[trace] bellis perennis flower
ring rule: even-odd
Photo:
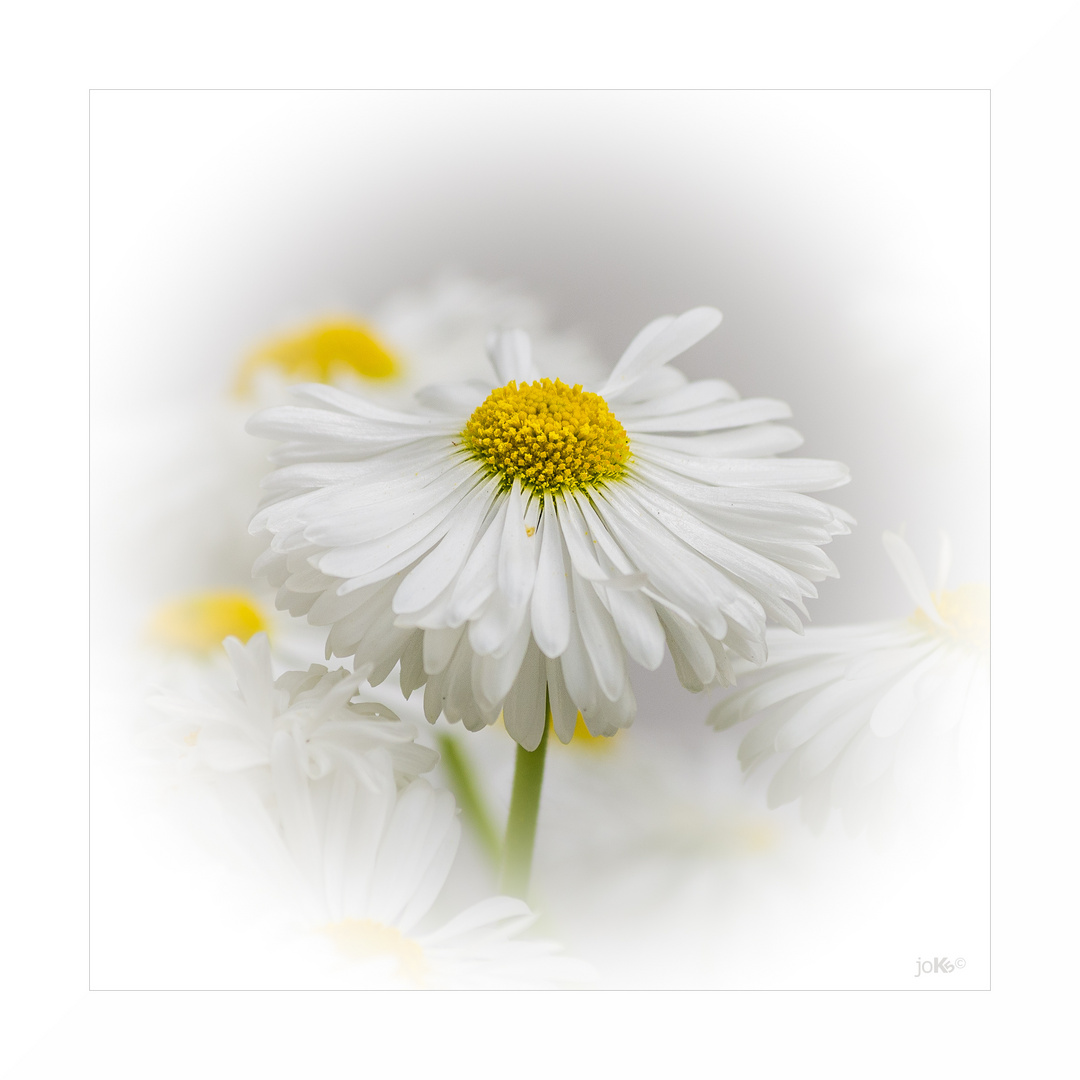
[[[931,593],[912,551],[897,534],[884,533],[884,545],[917,609],[910,618],[868,624],[808,629],[803,639],[771,631],[768,665],[741,680],[739,690],[725,698],[710,713],[710,723],[722,730],[752,716],[756,722],[738,750],[745,770],[779,756],[783,761],[769,785],[768,800],[773,807],[799,799],[805,820],[822,828],[832,807],[840,806],[852,834],[867,826],[880,833],[891,826],[902,808],[916,809],[931,795],[949,789],[965,756],[960,745],[985,730],[988,688],[989,590],[979,584],[944,590],[949,560],[948,540],[943,540],[936,592]]]
[[[693,382],[667,364],[719,325],[719,311],[702,308],[651,322],[632,342],[606,381],[594,391],[539,377],[524,332],[495,333],[488,346],[498,385],[475,381],[431,386],[418,393],[414,411],[391,411],[339,390],[314,384],[298,389],[303,404],[266,410],[250,423],[252,433],[283,441],[274,461],[283,466],[266,480],[267,503],[254,518],[251,531],[271,533],[271,548],[257,565],[279,589],[278,604],[329,629],[328,655],[355,656],[376,685],[398,664],[404,693],[424,687],[424,712],[478,729],[504,715],[506,729],[525,750],[540,744],[549,700],[556,735],[568,742],[579,711],[592,734],[610,734],[630,724],[637,709],[627,675],[626,657],[654,670],[670,649],[682,684],[693,690],[732,681],[731,655],[763,661],[767,616],[795,629],[815,583],[836,571],[818,547],[847,529],[847,515],[804,494],[846,483],[847,468],[835,462],[774,457],[802,442],[793,430],[773,423],[791,415],[785,403],[764,399],[743,400],[719,378]]]
[[[432,924],[429,916],[454,862],[461,834],[454,797],[415,775],[434,766],[438,754],[411,741],[416,731],[378,703],[353,701],[358,677],[313,666],[309,672],[289,672],[273,681],[265,634],[244,645],[231,638],[226,644],[236,676],[237,693],[210,692],[202,702],[177,697],[152,699],[159,709],[190,731],[178,742],[188,754],[188,775],[216,806],[211,825],[218,843],[235,846],[237,861],[257,870],[286,908],[298,912],[304,926],[334,944],[328,978],[351,987],[544,987],[583,982],[595,974],[584,963],[559,955],[555,943],[521,937],[537,919],[523,901],[505,896],[484,898],[445,922]]]
[[[355,700],[364,672],[352,674],[343,669],[332,671],[315,664],[306,672],[289,671],[274,681],[269,644],[265,632],[255,634],[245,646],[233,636],[223,642],[237,679],[233,690],[206,684],[201,701],[178,695],[160,695],[149,699],[152,706],[173,721],[173,733],[189,750],[190,762],[215,771],[231,772],[268,764],[278,755],[298,747],[304,758],[304,769],[312,779],[327,774],[336,760],[349,759],[360,769],[369,750],[382,747],[388,754],[400,779],[412,778],[433,768],[439,758],[435,752],[414,742],[416,729],[379,702]]]

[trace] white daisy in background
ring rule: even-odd
[[[445,922],[428,918],[455,859],[461,830],[453,797],[416,775],[433,767],[438,755],[412,742],[413,729],[377,703],[354,701],[357,677],[314,667],[310,672],[289,672],[273,681],[266,638],[257,634],[246,647],[232,639],[226,644],[236,672],[237,691],[229,697],[212,688],[202,702],[159,696],[152,704],[189,733],[181,741],[188,754],[186,773],[212,801],[202,809],[203,824],[232,859],[267,876],[283,902],[301,912],[301,926],[334,946],[310,951],[331,982],[365,986],[466,987],[541,987],[579,983],[593,977],[587,965],[559,955],[554,943],[520,937],[536,919],[525,902],[500,895],[480,901]]]
[[[802,442],[794,430],[774,423],[791,415],[785,403],[764,399],[743,400],[719,378],[692,382],[667,364],[720,324],[719,311],[701,308],[645,326],[596,392],[542,377],[521,330],[492,335],[490,353],[499,386],[474,380],[425,387],[410,411],[393,411],[334,388],[313,384],[295,390],[303,405],[270,409],[253,419],[249,431],[285,442],[273,459],[283,467],[266,479],[267,501],[251,528],[272,535],[271,547],[256,565],[279,588],[278,605],[329,630],[328,655],[355,656],[376,685],[398,664],[405,695],[424,685],[425,712],[478,729],[504,715],[507,730],[526,751],[537,747],[545,730],[545,699],[549,699],[557,737],[570,740],[579,711],[592,734],[610,734],[630,724],[636,711],[625,658],[655,670],[669,648],[683,685],[694,690],[732,682],[731,655],[764,661],[766,617],[796,629],[816,582],[836,573],[819,546],[849,529],[847,514],[805,495],[847,482],[847,467],[834,462],[774,457]]]
[[[245,644],[231,637],[224,642],[235,680],[235,688],[227,688],[204,678],[202,700],[179,695],[160,694],[150,698],[151,707],[172,721],[168,732],[185,750],[185,767],[232,772],[268,765],[286,746],[304,754],[304,771],[313,779],[327,774],[341,758],[360,763],[367,751],[380,747],[388,752],[400,780],[409,779],[433,768],[439,757],[433,750],[415,744],[416,728],[379,702],[355,700],[364,674],[312,665],[308,671],[287,671],[275,680],[267,634],[258,632]]]
[[[275,609],[263,594],[264,590],[242,590],[233,588],[203,590],[173,597],[157,606],[146,624],[141,657],[147,676],[147,685],[176,684],[189,677],[199,682],[207,665],[222,668],[229,666],[224,642],[231,637],[245,644],[258,633],[269,639],[275,659],[286,668],[307,669],[314,660],[324,658],[324,643],[316,628]]]
[[[596,355],[579,332],[551,330],[549,313],[538,299],[507,284],[445,274],[426,286],[395,292],[362,317],[352,312],[308,321],[258,345],[245,359],[237,375],[236,391],[262,401],[296,382],[319,382],[342,386],[377,400],[404,403],[418,389],[434,381],[485,376],[484,343],[492,327],[523,327],[534,337],[538,367],[544,372],[574,372],[577,379],[594,378],[600,371]]]
[[[710,712],[710,724],[721,730],[753,717],[756,723],[740,744],[739,757],[746,771],[776,757],[783,760],[768,789],[768,803],[774,807],[800,799],[803,818],[820,830],[833,807],[839,807],[852,834],[869,825],[876,831],[888,829],[901,811],[918,811],[932,805],[931,797],[953,790],[965,759],[965,739],[976,744],[986,731],[989,664],[989,589],[979,584],[944,590],[950,558],[948,540],[943,538],[936,591],[932,594],[912,551],[898,535],[885,532],[884,546],[918,610],[909,618],[868,624],[809,629],[803,638],[771,631],[768,664],[740,679],[740,689],[725,698]]]

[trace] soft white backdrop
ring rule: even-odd
[[[98,601],[94,613],[102,670],[111,663],[114,717],[138,708],[128,646],[154,598],[140,594],[140,558],[153,563],[157,550],[132,553],[127,523],[137,517],[128,476],[146,467],[129,418],[152,418],[180,402],[212,401],[227,391],[238,361],[255,342],[325,311],[368,311],[386,294],[452,269],[518,284],[547,302],[558,326],[583,330],[611,364],[647,320],[702,304],[721,307],[725,322],[679,364],[692,375],[728,378],[744,395],[785,398],[806,441],[800,454],[845,460],[854,482],[828,496],[856,516],[858,528],[829,547],[842,577],[822,584],[811,614],[820,623],[905,616],[911,607],[879,544],[882,529],[903,527],[929,566],[942,528],[954,539],[954,584],[988,575],[988,95],[985,91],[875,92],[386,93],[97,93],[91,102],[92,284]],[[839,835],[819,847],[804,839],[792,807],[781,813],[783,849],[745,879],[715,881],[716,909],[691,929],[626,922],[601,945],[579,937],[573,944],[615,966],[620,984],[767,987],[907,987],[919,954],[963,954],[969,966],[953,983],[988,985],[986,823],[983,802],[972,821],[939,850],[922,846],[885,860]],[[95,787],[92,974],[99,987],[296,985],[296,976],[239,931],[243,908],[174,827],[157,821],[137,761],[124,766],[123,731],[101,709],[93,729],[103,770],[116,761],[116,781]],[[684,745],[686,777],[672,781],[671,797],[742,798],[734,754],[740,731],[717,736],[702,725],[713,696],[687,696],[668,661],[657,674],[636,673],[639,714],[634,739]],[[541,812],[537,892],[565,842]],[[167,937],[156,930],[169,911],[185,916]],[[618,934],[639,939],[639,960],[629,959]],[[766,817],[760,782],[750,795]]]
[[[994,87],[996,367],[1007,388],[1007,423],[998,426],[996,490],[1005,501],[996,521],[996,641],[1009,662],[997,674],[998,712],[1024,721],[997,726],[995,849],[998,853],[996,994],[963,996],[724,997],[725,1059],[751,1063],[877,1062],[884,1039],[897,1071],[937,1061],[947,1070],[993,1061],[1028,1068],[1055,1060],[1064,1026],[1058,984],[1075,953],[1067,861],[1059,858],[1071,832],[1069,788],[1076,741],[1070,724],[1058,725],[1050,741],[1030,735],[1060,710],[1075,639],[1058,600],[1061,569],[1070,563],[1073,510],[1060,496],[1069,439],[1076,325],[1065,317],[1075,290],[1077,152],[1060,136],[1074,121],[1076,12],[1069,2],[982,5],[964,1],[875,9],[844,1],[812,10],[785,4],[717,11],[687,35],[681,9],[666,30],[638,12],[615,36],[604,13],[576,14],[574,34],[556,17],[528,29],[533,48],[493,48],[506,37],[506,19],[447,40],[446,25],[416,36],[415,13],[405,6],[380,12],[358,33],[312,25],[308,41],[280,17],[254,19],[248,5],[214,6],[212,34],[196,5],[180,21],[110,3],[81,10],[58,36],[54,11],[19,11],[7,48],[9,134],[30,168],[9,168],[2,177],[9,242],[4,257],[13,356],[55,358],[68,378],[50,388],[50,417],[70,434],[44,453],[51,498],[42,499],[40,469],[23,470],[11,480],[14,497],[36,505],[46,525],[35,537],[39,562],[68,564],[72,523],[87,502],[80,463],[85,452],[84,390],[86,85],[264,83],[292,74],[314,83],[363,70],[375,81],[455,84],[462,76],[508,83],[540,81],[540,72],[587,85],[636,80],[643,55],[655,80],[678,83]],[[352,996],[86,995],[85,926],[79,915],[86,882],[85,759],[72,714],[69,740],[52,741],[48,761],[54,791],[42,801],[40,769],[10,772],[2,792],[5,829],[17,884],[5,893],[6,1063],[24,1051],[19,1075],[48,1076],[106,1061],[115,1075],[144,1075],[148,1059],[165,1075],[214,1074],[261,1065],[270,1071],[329,1068],[356,1052],[355,1025],[364,1015],[364,1056],[396,1053],[396,1041],[407,1037],[419,1065],[435,1066],[459,1030],[475,1031],[477,1004],[490,1019],[482,1043],[470,1039],[469,1059],[476,1068],[521,1052],[515,998],[440,999],[423,1015],[441,1037],[421,1047],[410,1037],[418,1003],[383,997],[358,1004]],[[623,1061],[657,1065],[708,1051],[701,1036],[716,1029],[717,998],[590,997],[588,1016],[560,1017],[561,1038],[531,1045],[532,1076],[566,1062],[568,1046],[583,1071]],[[27,613],[33,643],[49,641],[61,619],[79,644],[80,604],[68,592],[43,606],[36,574],[14,580],[12,604]],[[39,688],[57,680],[51,651],[29,659],[15,714],[38,715]],[[11,459],[40,444],[38,409],[15,416],[3,433]],[[9,729],[8,760],[40,761],[41,735],[36,724]],[[25,364],[12,374],[30,400],[40,395],[40,364]],[[79,690],[85,669],[75,655],[63,681]],[[24,538],[6,537],[12,560],[25,556]],[[677,1023],[680,1050],[674,1051],[665,1023]],[[920,1036],[896,1043],[897,1023]],[[544,999],[532,1000],[539,1015],[550,1018]],[[606,1037],[597,1039],[598,1017],[606,1018]],[[149,33],[155,48],[132,47]],[[47,71],[49,83],[25,93]]]

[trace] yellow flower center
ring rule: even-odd
[[[931,594],[939,615],[945,623],[945,627],[936,624],[920,609],[911,617],[921,631],[947,636],[965,645],[985,651],[989,646],[990,624],[990,592],[988,586],[977,584],[967,584],[954,589]]]
[[[369,919],[348,918],[322,927],[321,931],[331,938],[338,947],[352,959],[361,961],[383,956],[389,956],[398,960],[398,974],[407,978],[417,986],[421,985],[429,967],[422,948],[415,940],[405,937],[397,928]]]
[[[168,648],[205,655],[220,647],[225,637],[234,636],[245,642],[256,633],[267,630],[267,621],[253,599],[242,593],[210,592],[186,597],[162,606],[156,613],[149,627],[151,637],[159,644]]]
[[[391,380],[401,375],[401,363],[378,339],[368,326],[343,320],[318,323],[301,333],[272,341],[248,357],[239,374],[236,392],[243,394],[249,392],[256,372],[274,368],[291,381],[298,382],[310,381],[328,383],[343,374],[350,374],[366,380]]]
[[[599,395],[546,378],[519,386],[515,381],[493,391],[471,416],[462,435],[465,446],[494,472],[502,473],[508,487],[515,477],[525,486],[541,494],[599,485],[620,478],[630,455],[629,442],[624,428]]]

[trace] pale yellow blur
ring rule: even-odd
[[[250,394],[256,374],[271,369],[291,382],[314,382],[331,383],[344,374],[365,380],[388,381],[401,377],[403,364],[378,338],[371,328],[362,323],[342,319],[319,322],[300,332],[272,340],[252,353],[243,364],[237,378],[236,391],[238,395]]]
[[[268,622],[254,598],[241,592],[222,592],[195,593],[165,604],[154,615],[149,627],[150,638],[157,644],[173,650],[203,655],[208,655],[220,647],[226,637],[233,636],[244,642],[260,631],[268,632]]]

